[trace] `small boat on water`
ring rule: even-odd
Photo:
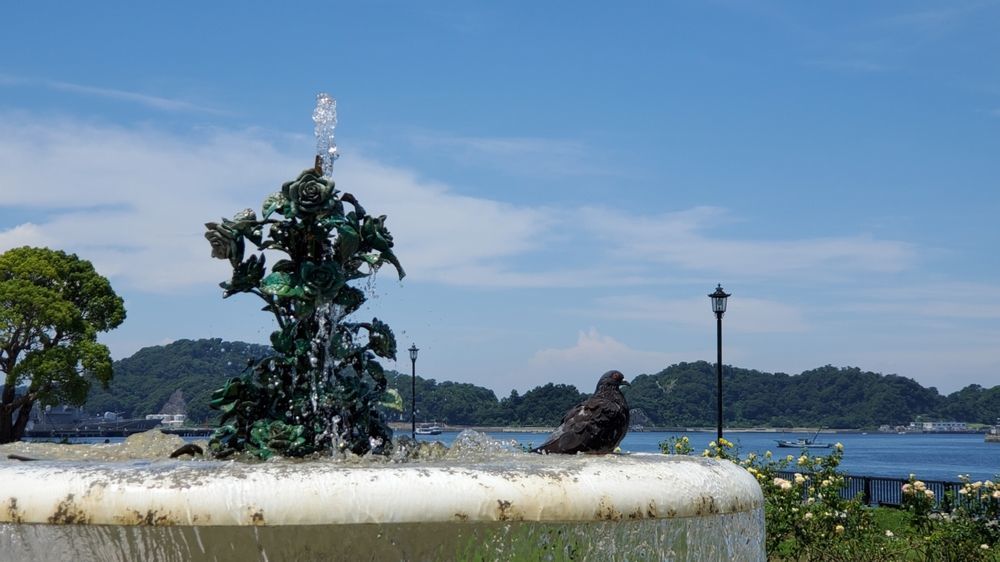
[[[833,445],[830,443],[823,443],[817,442],[817,437],[820,430],[817,430],[812,439],[806,438],[799,438],[793,441],[789,440],[776,440],[778,447],[791,448],[829,448]]]
[[[442,429],[438,425],[434,424],[422,424],[415,429],[415,433],[418,435],[438,435],[442,433]]]

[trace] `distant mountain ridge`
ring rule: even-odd
[[[132,356],[113,362],[114,376],[107,390],[93,385],[85,407],[88,411],[97,412],[111,411],[122,412],[125,417],[139,417],[159,412],[175,391],[182,390],[189,419],[196,422],[210,422],[218,413],[207,407],[211,394],[229,378],[241,375],[250,359],[272,353],[268,346],[216,339],[178,340],[166,345],[142,348]]]
[[[988,389],[974,384],[945,397],[907,377],[875,373],[852,367],[827,366],[792,375],[725,366],[724,413],[728,427],[770,426],[774,427],[811,426],[858,428],[905,424],[918,418],[959,420],[971,423],[993,423],[1000,414],[1000,385]],[[271,353],[268,346],[212,339],[176,341],[168,345],[148,347],[114,363],[114,377],[108,390],[94,388],[85,406],[89,412],[116,411],[133,418],[160,411],[172,394],[182,390],[190,421],[213,424],[217,414],[208,407],[209,396],[228,378],[242,375],[248,361]],[[499,400],[493,391],[475,384],[417,378],[418,421],[435,421],[459,425],[557,425],[566,410],[586,396],[573,386],[549,383],[520,394],[514,391]],[[633,386],[624,389],[631,408],[639,409],[651,425],[677,427],[711,427],[715,425],[715,364],[702,361],[672,365],[655,374],[628,374]],[[407,411],[403,414],[389,412],[390,419],[409,420],[411,376],[388,371],[389,384],[402,394]]]

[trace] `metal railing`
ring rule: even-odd
[[[875,476],[853,475],[843,475],[845,482],[840,492],[841,498],[852,499],[860,496],[866,505],[879,506],[890,506],[897,507],[902,505],[902,486],[910,481],[906,479]],[[953,497],[957,497],[960,489],[965,485],[961,482],[953,481],[921,480],[929,490],[933,491],[934,495],[935,506],[940,507],[942,501],[946,499],[946,492],[951,492]],[[795,472],[791,471],[777,471],[777,476],[793,481]],[[811,479],[811,484],[815,486],[815,480]]]

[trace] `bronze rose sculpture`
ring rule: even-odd
[[[270,335],[274,354],[252,361],[243,377],[231,379],[213,394],[211,406],[221,412],[220,426],[210,440],[210,450],[219,458],[243,451],[264,459],[274,454],[301,456],[323,451],[382,452],[392,435],[376,406],[398,402],[398,396],[386,388],[386,379],[377,357],[395,359],[396,341],[389,326],[375,318],[370,322],[348,322],[344,320],[367,300],[363,292],[348,283],[372,275],[385,263],[392,264],[401,279],[405,274],[393,252],[393,238],[385,226],[385,216],[371,217],[351,194],[339,192],[330,178],[324,177],[319,157],[315,168],[306,170],[263,201],[260,218],[249,208],[220,223],[205,223],[213,257],[229,260],[234,270],[229,281],[221,283],[225,298],[238,293],[251,293],[266,302],[264,309],[275,317],[278,329]],[[263,251],[274,251],[286,254],[267,270]],[[248,242],[259,251],[244,260]]]

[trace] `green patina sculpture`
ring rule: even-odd
[[[398,394],[386,388],[386,379],[377,357],[396,359],[396,341],[389,326],[375,318],[370,322],[348,322],[343,319],[365,303],[365,293],[348,283],[371,276],[385,263],[393,264],[401,280],[405,274],[392,249],[394,240],[385,226],[385,216],[369,216],[353,195],[336,190],[332,180],[324,176],[320,156],[315,168],[306,170],[264,200],[260,219],[251,208],[238,213],[230,220],[206,224],[213,257],[230,261],[234,270],[230,280],[221,284],[225,298],[237,293],[251,293],[260,297],[277,320],[278,329],[270,335],[274,354],[251,362],[246,376],[231,379],[212,395],[211,407],[222,411],[220,425],[210,440],[210,448],[218,458],[245,451],[264,459],[273,455],[302,456],[318,452],[349,451],[358,454],[383,451],[392,434],[376,406],[382,404],[402,404]],[[264,250],[273,250],[287,254],[266,271]],[[248,241],[261,252],[244,259]]]

